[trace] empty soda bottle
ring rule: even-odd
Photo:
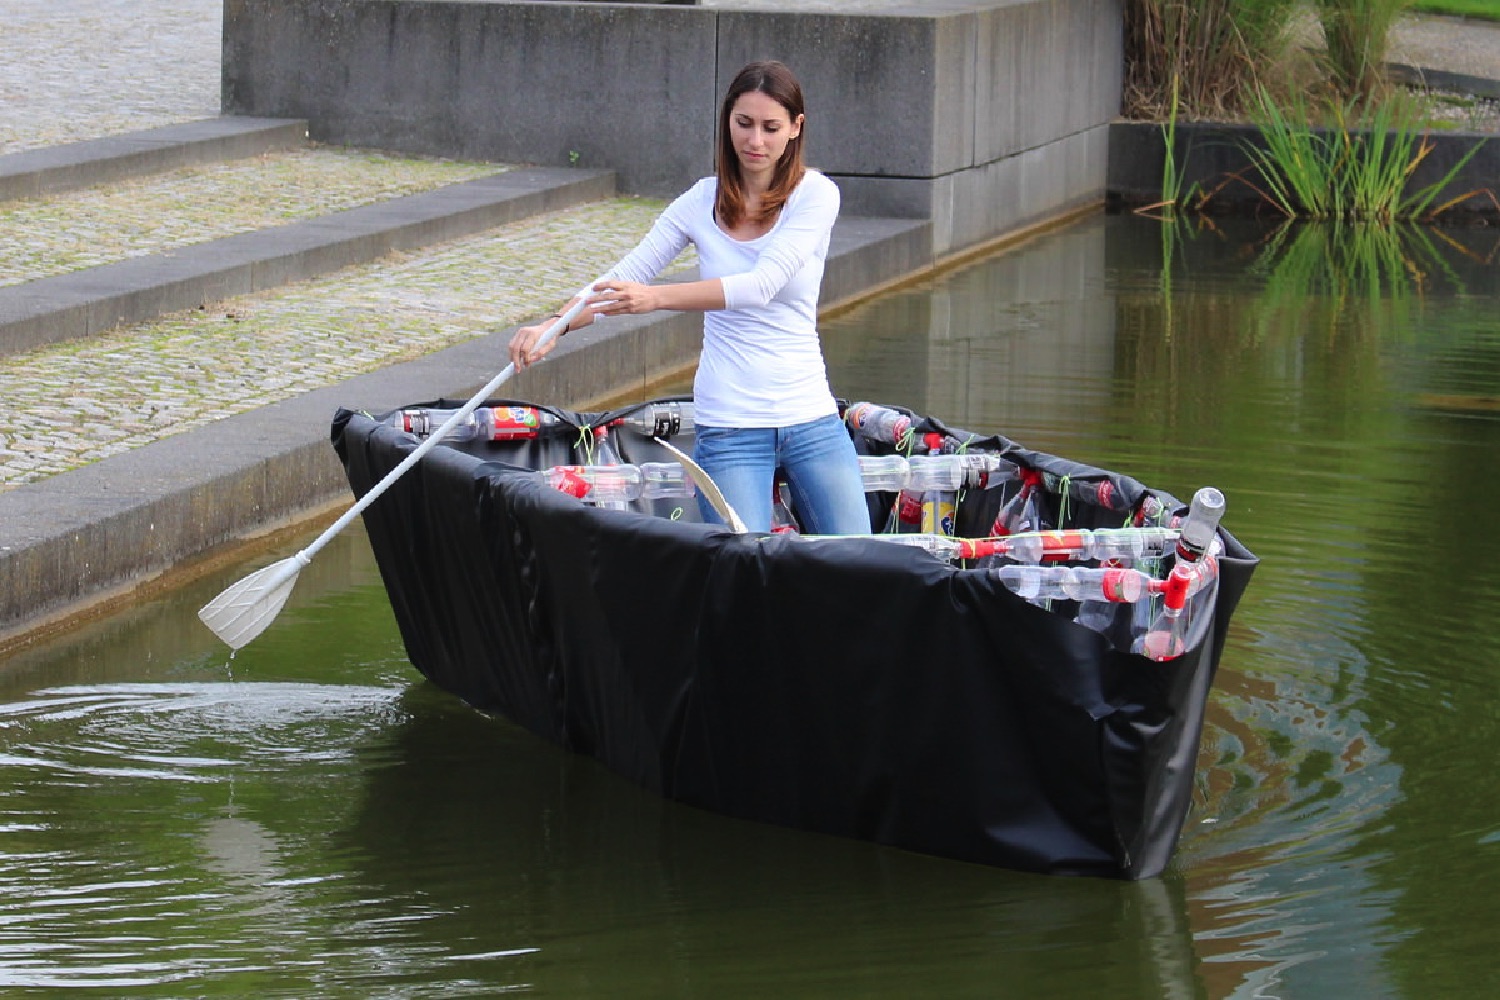
[[[1134,642],[1132,650],[1159,662],[1178,657],[1201,638],[1195,625],[1210,619],[1217,586],[1217,530],[1226,505],[1223,494],[1215,488],[1205,487],[1197,491],[1183,520],[1175,551],[1175,561],[1165,581],[1160,584],[1161,609],[1149,629]]]
[[[986,489],[998,486],[1019,474],[1019,469],[1014,463],[995,454],[983,452],[966,452],[951,456],[957,460],[964,470],[963,482],[966,489]]]
[[[695,495],[696,489],[695,485],[682,466],[676,462],[648,462],[639,464],[642,480],[641,500],[649,500],[671,498],[689,498]]]
[[[1036,493],[1042,482],[1041,474],[1037,470],[1023,468],[1018,470],[1021,483],[1017,493],[1001,507],[991,527],[990,534],[998,537],[1042,530],[1042,520],[1036,501]]]
[[[553,488],[584,501],[600,506],[623,507],[627,502],[639,499],[642,491],[642,476],[639,468],[633,465],[572,465],[553,467],[542,473],[544,481]]]
[[[443,440],[457,444],[464,441],[521,441],[536,437],[544,427],[552,427],[562,422],[558,417],[534,406],[482,406],[477,408],[458,425],[443,436]],[[399,410],[387,417],[385,422],[396,429],[424,438],[447,422],[459,409],[416,408]]]
[[[608,426],[597,426],[591,429],[594,441],[594,464],[601,466],[618,466],[622,464],[612,442]],[[600,506],[616,509],[625,509],[628,505],[624,500],[600,499],[595,501]]]
[[[846,425],[854,432],[872,441],[897,446],[901,446],[911,430],[911,418],[893,409],[868,402],[858,402],[850,405],[845,414]]]
[[[995,555],[997,545],[996,540],[956,538],[934,533],[884,533],[875,535],[855,536],[837,536],[841,538],[864,538],[899,544],[905,547],[920,548],[945,561],[975,560]]]
[[[860,455],[859,462],[865,492],[892,492],[899,491],[907,485],[910,475],[907,459],[901,455],[878,456]]]
[[[691,497],[695,488],[678,463],[643,463],[639,465],[621,464],[607,466],[591,465],[555,466],[541,473],[544,482],[553,488],[587,502],[602,506],[622,507],[631,501]]]
[[[1014,561],[1033,564],[1043,562],[1105,560],[1133,563],[1161,557],[1173,549],[1178,540],[1178,531],[1166,528],[1128,528],[1070,529],[1022,533],[1001,538],[1001,551]]]
[[[1137,603],[1150,593],[1151,578],[1135,569],[1062,566],[1031,566],[1009,565],[990,570],[1001,582],[1018,595],[1032,601],[1059,600],[1108,602],[1112,604]]]
[[[694,429],[694,404],[690,401],[667,401],[649,404],[621,418],[620,423],[640,433],[653,438],[669,439],[680,433],[692,433]]]

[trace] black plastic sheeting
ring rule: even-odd
[[[1205,706],[1232,612],[1251,577],[1256,557],[1220,528],[1219,588],[1204,640],[1173,661],[1152,662],[1073,622],[1065,607],[1042,608],[1016,596],[986,571],[943,562],[918,549],[867,539],[806,540],[777,535],[738,535],[699,522],[694,499],[639,503],[666,517],[595,508],[545,486],[533,470],[585,461],[583,428],[607,423],[637,407],[595,415],[545,407],[562,421],[533,440],[437,446],[363,515],[410,661],[424,676],[481,710],[499,713],[569,750],[589,755],[658,794],[729,815],[1011,869],[1138,879],[1158,874],[1168,864],[1189,807]],[[916,430],[941,432],[973,449],[996,451],[1070,489],[1066,527],[1114,527],[1152,495],[1177,510],[1181,502],[1124,477],[918,418]],[[356,494],[361,496],[417,446],[417,438],[347,409],[335,417],[331,436]],[[969,491],[957,510],[957,535],[985,536],[1006,491]],[[623,462],[672,461],[664,448],[621,425],[611,432]],[[871,493],[872,526],[882,527],[894,496]],[[1055,528],[1060,496],[1050,492],[1042,507]],[[862,453],[894,451],[858,438]],[[690,431],[672,442],[691,453]]]

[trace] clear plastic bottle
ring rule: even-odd
[[[593,428],[595,463],[600,466],[610,467],[623,465],[612,442],[609,428],[605,426],[598,426]],[[626,509],[628,505],[624,500],[596,499],[597,505],[613,509]]]
[[[694,415],[694,404],[690,401],[666,401],[649,404],[621,418],[620,423],[644,435],[655,438],[669,439],[678,434],[685,433],[690,434],[695,430]]]
[[[1123,568],[1101,568],[1066,566],[1029,566],[1011,565],[989,570],[1005,585],[1020,596],[1032,601],[1056,600],[1099,601],[1115,604],[1139,602],[1150,593],[1152,579],[1138,570]]]
[[[589,465],[555,466],[541,473],[544,482],[553,488],[590,503],[623,505],[631,501],[670,498],[688,498],[694,496],[695,486],[678,463],[641,463],[640,465],[622,464],[609,466]]]
[[[1220,546],[1216,533],[1225,508],[1224,495],[1216,488],[1206,487],[1197,491],[1183,520],[1175,551],[1176,559],[1166,579],[1158,587],[1161,597],[1161,609],[1149,629],[1134,642],[1132,650],[1160,662],[1176,658],[1200,638],[1196,625],[1210,613],[1217,588],[1218,571],[1216,554]]]
[[[845,414],[846,425],[853,431],[873,441],[898,446],[902,445],[911,430],[911,418],[893,409],[868,402],[855,402],[848,407]]]
[[[1166,528],[1127,528],[1073,529],[1031,532],[1003,537],[1001,552],[1017,562],[1034,564],[1042,562],[1104,560],[1116,560],[1130,563],[1161,557],[1174,548],[1179,532]]]
[[[938,558],[947,561],[974,560],[995,554],[997,542],[993,540],[956,538],[934,533],[884,533],[875,535],[855,536],[837,536],[843,538],[862,538],[894,543],[907,547],[920,548]]]
[[[895,492],[905,488],[910,476],[907,458],[899,455],[879,456],[860,455],[859,461],[865,492]]]
[[[970,489],[989,489],[1019,475],[1019,469],[1014,463],[995,454],[983,452],[964,452],[954,456],[964,470],[964,487]]]
[[[599,466],[595,465],[555,466],[541,473],[544,482],[553,488],[584,501],[601,506],[622,507],[627,503],[641,498],[643,485],[640,467],[632,465]]]
[[[674,462],[648,462],[639,464],[642,486],[640,498],[646,500],[673,498],[690,498],[695,495],[696,489],[695,485],[681,464]]]
[[[968,472],[961,455],[930,454],[923,456],[913,456],[907,460],[909,471],[908,489],[913,492],[944,491],[956,491],[966,485]]]
[[[1021,485],[1016,494],[1000,508],[991,528],[990,535],[999,537],[1042,530],[1042,519],[1035,500],[1036,492],[1041,483],[1042,475],[1035,470],[1022,468],[1018,471]]]
[[[475,440],[501,441],[535,439],[544,427],[554,426],[561,422],[557,416],[535,407],[523,406],[478,407],[458,426],[449,431],[444,440],[456,443]],[[386,419],[387,424],[422,438],[427,437],[456,413],[458,409],[412,408],[398,411]]]

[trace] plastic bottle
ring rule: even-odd
[[[498,441],[535,439],[543,427],[553,426],[561,422],[559,418],[535,407],[521,406],[477,407],[463,423],[448,432],[443,439],[455,443],[475,440]],[[385,423],[424,439],[449,419],[458,409],[412,408],[398,411],[388,418]]]
[[[1139,602],[1150,593],[1151,578],[1138,570],[1123,568],[1100,568],[1065,566],[1027,566],[1011,565],[989,570],[1005,585],[1020,596],[1032,601],[1056,600],[1101,601],[1113,604]]]
[[[597,426],[592,429],[595,445],[595,460],[597,465],[607,467],[618,466],[622,464],[611,440],[609,428],[605,426]],[[599,499],[594,501],[600,506],[612,509],[626,509],[629,505],[623,500]]]
[[[696,489],[695,485],[682,466],[676,462],[648,462],[639,464],[642,483],[640,499],[649,500],[671,498],[689,498],[695,495]]]
[[[868,402],[856,402],[849,406],[845,414],[846,425],[853,431],[872,441],[896,446],[900,446],[911,431],[911,418],[893,409]]]
[[[1022,468],[1018,470],[1021,485],[1017,493],[1000,508],[990,530],[991,536],[1002,536],[1037,531],[1042,528],[1042,520],[1035,501],[1035,494],[1042,481],[1041,474],[1033,469]]]
[[[691,433],[695,430],[694,415],[694,404],[690,401],[668,401],[649,404],[621,418],[620,423],[644,435],[655,438],[669,439],[680,433]]]
[[[1173,549],[1177,543],[1179,532],[1166,528],[1128,528],[1072,529],[1032,532],[1003,537],[1000,552],[1017,562],[1034,564],[1044,562],[1102,560],[1133,562],[1161,557]]]
[[[909,471],[908,489],[914,492],[926,493],[930,491],[956,491],[965,486],[968,474],[961,455],[929,454],[925,456],[913,456],[907,460]]]
[[[676,462],[643,462],[639,465],[556,465],[541,474],[543,481],[554,489],[590,503],[624,504],[634,500],[655,500],[693,496],[693,482]]]
[[[983,452],[966,452],[954,456],[964,470],[964,487],[970,489],[986,489],[994,487],[1017,476],[1020,470],[1014,463],[995,454]]]
[[[1190,613],[1190,599],[1199,608],[1210,608],[1217,587],[1217,530],[1226,505],[1223,494],[1215,488],[1205,486],[1195,494],[1183,522],[1175,549],[1176,559],[1165,581],[1158,586],[1163,606],[1149,629],[1134,642],[1133,651],[1159,661],[1173,659],[1185,652],[1190,640],[1194,615]]]
[[[621,508],[627,503],[641,498],[643,485],[641,469],[633,465],[600,466],[594,465],[555,466],[541,473],[544,483],[560,491],[595,505]]]
[[[898,492],[906,486],[910,476],[907,458],[899,455],[879,456],[860,455],[859,461],[865,492]]]
[[[861,538],[893,543],[908,547],[920,548],[945,561],[974,560],[994,555],[998,544],[995,540],[956,538],[940,534],[922,533],[884,533],[875,535],[853,536],[837,536],[841,538]]]

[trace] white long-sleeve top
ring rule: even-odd
[[[669,205],[640,244],[611,270],[610,276],[648,284],[691,242],[697,248],[701,279],[721,278],[727,307],[705,313],[703,347],[694,386],[695,422],[720,427],[785,427],[838,412],[830,389],[816,325],[818,300],[832,229],[840,208],[839,188],[824,175],[809,169],[788,199],[771,231],[753,240],[739,241],[722,232],[713,217],[717,178],[704,177]]]

